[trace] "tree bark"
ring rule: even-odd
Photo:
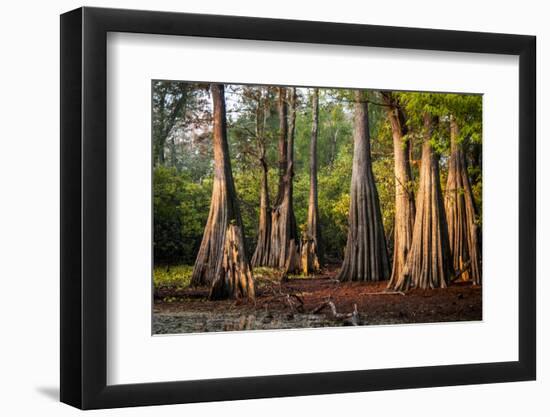
[[[481,285],[481,251],[478,227],[476,223],[477,213],[467,172],[466,160],[463,150],[462,144],[458,142],[459,128],[455,118],[451,117],[450,125],[451,141],[451,151],[445,197],[445,208],[448,224],[450,248],[454,271],[461,271],[466,264],[470,264],[468,271],[464,272],[461,276],[464,281],[472,280],[473,284]]]
[[[410,155],[410,141],[406,139],[407,131],[405,116],[394,96],[390,93],[382,92],[383,102],[387,105],[386,109],[392,132],[394,153],[395,197],[395,210],[393,256],[392,271],[388,287],[394,287],[402,273],[406,260],[406,258],[411,246],[415,214],[415,208],[414,197],[412,189],[412,176],[409,157]]]
[[[165,143],[166,139],[165,130],[165,110],[166,90],[167,89],[163,88],[160,93],[159,110],[158,115],[159,113],[158,122],[159,126],[158,130],[156,147],[157,145],[158,165],[164,165],[165,161]]]
[[[283,177],[282,192],[282,197],[280,203],[273,208],[272,213],[271,246],[269,259],[269,266],[277,268],[285,268],[286,273],[291,273],[298,272],[300,268],[299,261],[299,243],[295,217],[293,207],[293,182],[294,170],[293,172],[294,142],[296,91],[294,87],[289,91],[290,109],[291,109],[287,131],[286,147],[286,170]],[[280,117],[284,116],[286,112],[280,111]],[[284,97],[284,93],[280,92],[280,97]],[[283,126],[282,122],[279,126]]]
[[[251,261],[252,266],[266,266],[269,262],[269,256],[271,248],[271,211],[269,195],[268,178],[268,167],[266,159],[266,137],[265,132],[266,122],[269,110],[267,109],[268,103],[268,99],[266,95],[265,101],[260,97],[256,111],[256,124],[255,133],[258,144],[259,152],[259,160],[262,171],[260,190],[260,204],[258,234],[256,248]]]
[[[288,142],[287,104],[286,91],[285,87],[279,87],[278,92],[278,100],[279,128],[278,151],[279,178],[278,189],[274,205],[275,206],[281,205],[284,195],[285,181],[285,177],[287,170],[288,162],[287,158]]]
[[[254,283],[251,269],[246,252],[242,222],[232,175],[228,144],[227,140],[224,91],[224,86],[220,84],[211,84],[211,90],[213,105],[213,142],[214,164],[214,180],[210,210],[202,241],[194,267],[191,281],[192,285],[211,285],[210,299],[232,298],[254,298]]]
[[[389,265],[386,244],[378,195],[372,171],[367,103],[364,99],[361,91],[355,91],[354,138],[354,149],[350,197],[349,224],[349,229],[343,265],[337,277],[341,281],[375,281],[388,279],[389,273]]]
[[[301,256],[302,260],[302,270],[304,274],[308,275],[319,271],[322,260],[321,234],[319,221],[318,204],[317,160],[317,149],[319,116],[319,100],[318,89],[313,89],[312,96],[312,122],[310,148],[310,183],[308,209],[307,226],[306,234],[302,240]]]
[[[447,226],[441,189],[438,159],[430,142],[435,122],[430,114],[424,114],[424,136],[420,175],[420,183],[416,203],[416,214],[411,245],[403,271],[393,288],[398,291],[405,291],[411,288],[431,289],[436,288],[446,288],[452,273],[452,265],[450,255]]]
[[[246,252],[244,244],[244,237],[242,233],[242,227],[238,227],[236,224],[230,223],[226,230],[224,248],[221,262],[211,287],[209,299],[214,300],[218,300],[232,298],[245,298],[254,299],[255,295],[254,282],[251,268],[246,257]]]

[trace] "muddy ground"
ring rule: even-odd
[[[335,270],[327,269],[322,275],[312,278],[298,277],[282,283],[275,279],[257,279],[256,303],[243,300],[208,301],[208,288],[176,288],[166,287],[156,288],[153,311],[153,334],[160,334],[265,329],[279,329],[358,325],[369,325],[469,321],[482,320],[482,289],[467,283],[453,283],[448,289],[412,290],[405,294],[384,292],[387,282],[364,282],[340,283],[334,279]]]

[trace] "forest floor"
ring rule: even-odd
[[[164,284],[155,283],[153,314],[153,334],[160,334],[265,329],[281,329],[357,325],[370,325],[470,321],[482,320],[482,292],[481,287],[461,282],[451,284],[448,289],[412,290],[406,293],[385,293],[387,282],[360,282],[340,283],[335,278],[337,267],[328,267],[321,274],[314,277],[291,277],[287,282],[281,282],[277,271],[261,268],[255,270],[256,286],[256,302],[242,300],[208,301],[208,288],[183,287],[172,283]]]

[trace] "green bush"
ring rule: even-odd
[[[210,179],[201,181],[202,183],[193,182],[185,173],[179,172],[174,168],[159,166],[154,169],[153,203],[154,217],[154,264],[180,263],[193,264],[201,242],[204,227],[208,215],[212,183]]]

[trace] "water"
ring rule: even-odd
[[[228,312],[224,313],[194,312],[183,312],[168,314],[162,313],[153,315],[153,334],[166,334],[233,331],[279,329],[311,328],[345,326],[345,322],[332,319],[323,314],[281,313],[259,312],[248,314]]]

